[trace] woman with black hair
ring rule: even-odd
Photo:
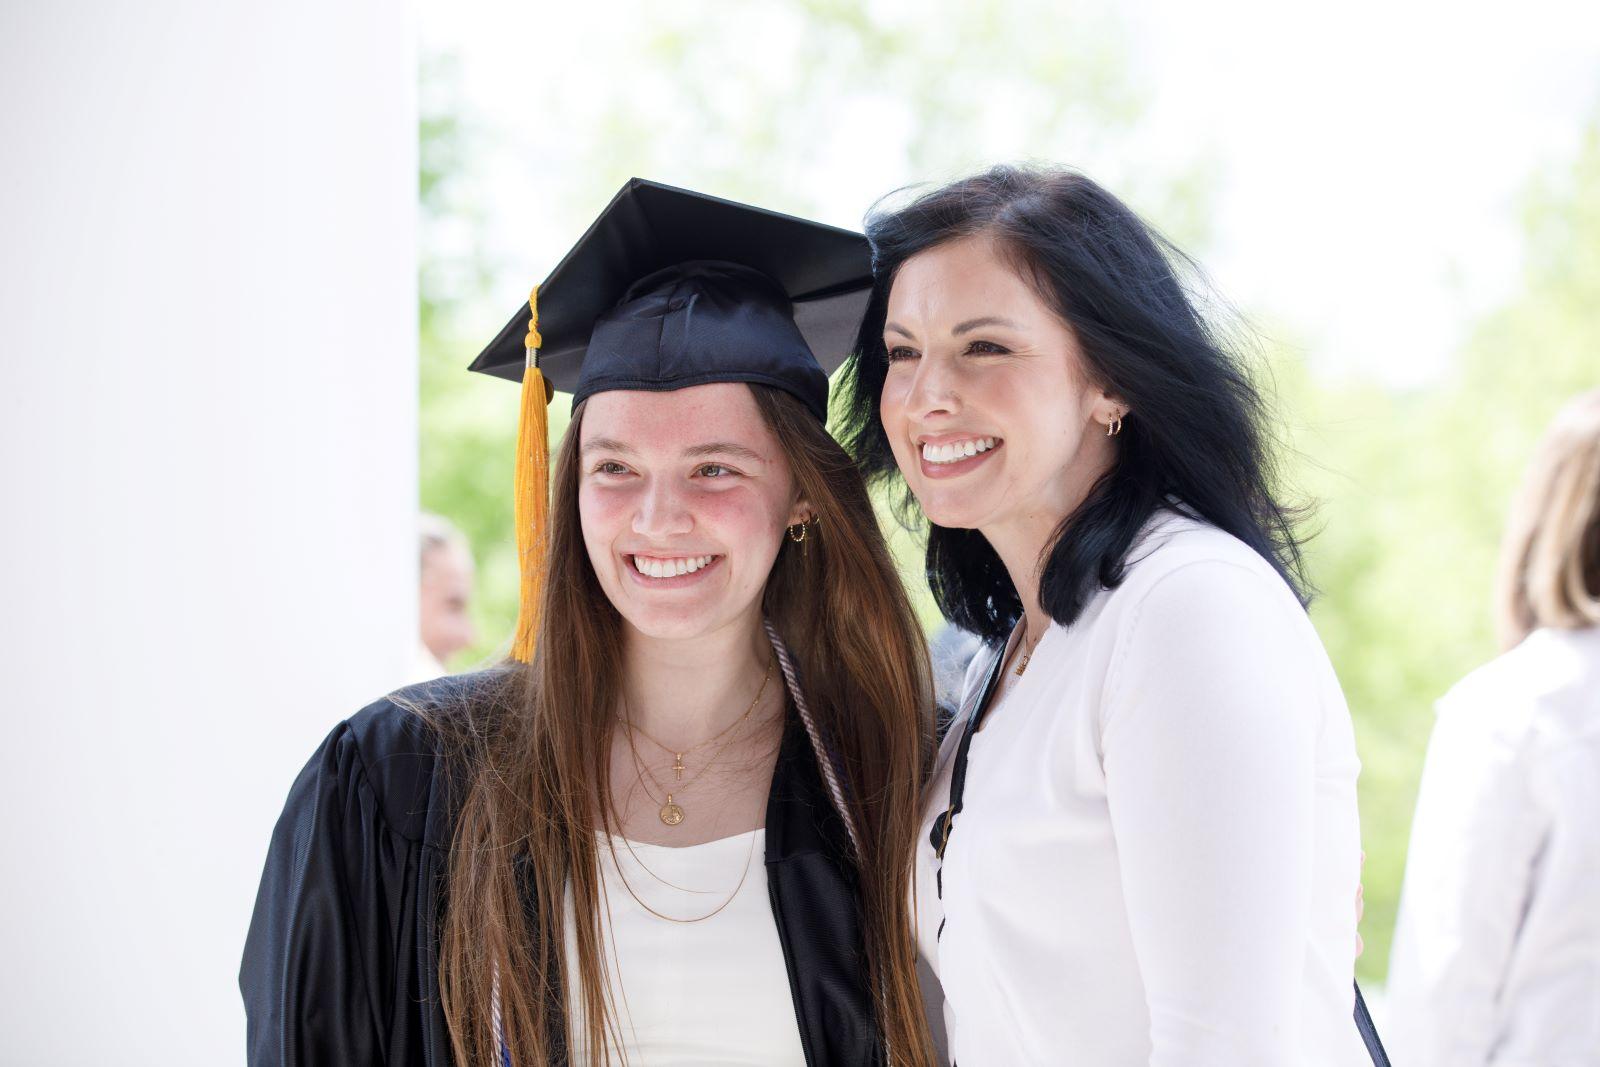
[[[945,616],[988,642],[974,661],[928,799],[918,875],[920,945],[944,987],[950,1056],[957,1064],[1352,1065],[1382,1054],[1352,1023],[1359,848],[1355,739],[1336,677],[1307,616],[1293,516],[1274,495],[1263,404],[1245,372],[1195,308],[1178,269],[1189,264],[1108,192],[1075,172],[999,167],[869,218],[875,285],[850,373],[846,441],[875,478],[897,478],[928,519],[927,575]]]

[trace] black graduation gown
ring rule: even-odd
[[[402,1067],[446,1067],[453,1063],[436,979],[438,936],[453,811],[433,732],[414,714],[385,697],[334,728],[297,778],[273,834],[244,951],[239,983],[247,1012],[248,1063],[254,1067],[311,1067],[386,1064]],[[865,974],[856,872],[848,856],[848,835],[825,790],[808,736],[791,710],[777,761],[767,808],[765,860],[770,896],[807,1063],[812,1067],[880,1065],[885,1058]],[[406,702],[445,705],[466,698],[482,676],[448,678],[396,694]]]

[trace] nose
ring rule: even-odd
[[[919,421],[958,414],[960,410],[960,400],[957,388],[958,371],[953,361],[943,357],[925,354],[917,360],[910,383],[905,394],[905,408],[907,417]]]
[[[632,528],[635,535],[652,540],[680,536],[691,531],[693,526],[692,516],[676,485],[668,479],[653,478],[638,499],[638,505],[633,517]]]

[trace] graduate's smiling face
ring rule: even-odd
[[[787,526],[808,517],[779,442],[763,418],[749,387],[740,383],[715,383],[666,392],[606,391],[587,399],[581,424],[579,506],[583,537],[591,564],[608,599],[632,628],[649,637],[669,639],[693,638],[732,625],[758,624],[761,598]]]
[[[899,467],[929,520],[944,527],[990,530],[1032,515],[1064,516],[1081,500],[1083,490],[1111,461],[1103,426],[1123,405],[1094,384],[1075,334],[1019,272],[992,238],[979,235],[942,243],[909,258],[897,271],[888,299],[884,339],[889,363],[880,396],[880,418]]]

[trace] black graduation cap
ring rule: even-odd
[[[713,382],[758,382],[786,390],[803,401],[819,420],[826,422],[828,373],[843,361],[854,341],[872,283],[869,245],[861,234],[637,178],[629,180],[582,237],[470,367],[523,383],[516,463],[516,517],[522,604],[512,647],[512,657],[529,663],[534,653],[546,560],[549,466],[546,411],[552,385],[573,393],[575,405],[597,392],[612,390],[668,391]]]
[[[629,180],[538,289],[538,367],[556,388],[573,393],[575,403],[606,389],[670,390],[715,381],[758,381],[782,388],[802,399],[821,420],[826,416],[827,374],[843,361],[854,341],[871,285],[870,253],[865,237],[851,231],[636,178]],[[526,364],[525,341],[532,313],[524,304],[472,364],[470,369],[520,381]]]

